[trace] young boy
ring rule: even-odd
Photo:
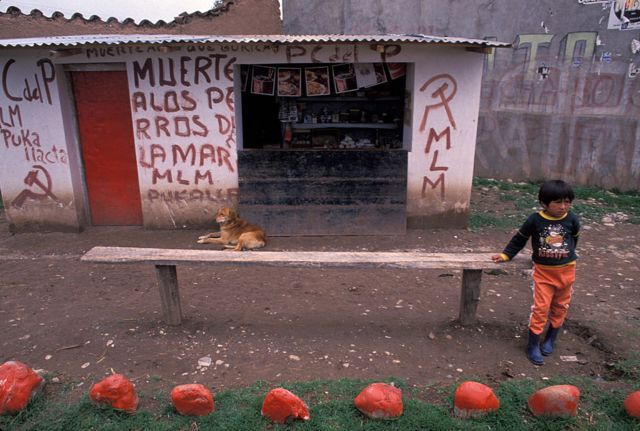
[[[555,341],[565,319],[571,298],[572,290],[575,279],[576,263],[576,248],[580,227],[579,219],[570,209],[574,194],[570,185],[560,180],[551,180],[543,183],[539,190],[538,198],[543,210],[529,216],[501,253],[492,256],[493,262],[501,262],[510,260],[525,246],[529,238],[532,237],[533,283],[534,302],[531,308],[527,354],[528,359],[536,365],[544,365],[543,355],[547,356],[552,353]],[[548,318],[551,323],[541,347],[540,338]]]

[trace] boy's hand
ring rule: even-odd
[[[510,260],[503,254],[496,254],[491,256],[492,261],[496,263],[504,262]]]

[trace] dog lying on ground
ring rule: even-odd
[[[250,250],[264,247],[266,244],[266,235],[263,229],[257,226],[242,220],[232,208],[225,207],[218,210],[215,220],[220,226],[220,231],[211,233],[200,237],[196,243],[205,244],[221,244],[234,251]]]

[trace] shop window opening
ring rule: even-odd
[[[406,88],[406,63],[356,63],[323,65],[307,64],[244,65],[240,67],[241,79],[242,131],[243,149],[328,149],[332,150],[367,149],[393,150],[403,148],[403,124]]]

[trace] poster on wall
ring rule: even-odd
[[[374,63],[374,67],[376,78],[376,85],[384,83],[388,82],[387,81],[387,77],[385,71],[384,64],[380,63]]]
[[[326,65],[322,67],[309,67],[305,68],[306,94],[308,96],[322,96],[330,94],[329,69]]]
[[[394,80],[401,77],[406,75],[406,63],[387,63],[388,72],[391,79]]]
[[[614,0],[612,3],[609,15],[608,28],[610,29],[629,30],[640,29],[640,0]]]
[[[354,68],[354,64],[348,63],[350,64],[333,65],[332,68],[336,93],[344,93],[354,91],[358,89],[358,85]]]
[[[367,88],[387,82],[387,78],[383,63],[360,63],[355,65],[355,71],[358,88]]]
[[[355,72],[357,84],[358,88],[369,87],[373,86],[377,84],[377,82],[374,65],[373,63],[359,63],[354,65]]]
[[[253,66],[252,81],[252,94],[269,95],[273,96],[275,92],[275,75],[276,69],[275,67],[261,66]]]
[[[277,95],[287,97],[297,97],[301,96],[301,68],[279,67],[278,70],[278,80]]]

